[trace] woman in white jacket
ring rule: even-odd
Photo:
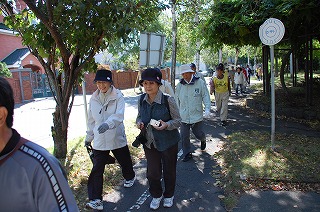
[[[234,80],[236,87],[236,95],[238,95],[239,93],[239,88],[240,90],[240,95],[242,96],[243,94],[243,88],[244,84],[246,81],[245,75],[243,73],[240,67],[237,67],[236,72],[234,76]]]
[[[113,163],[112,158],[109,154],[111,151],[119,163],[122,169],[122,174],[125,179],[124,187],[130,187],[134,184],[135,178],[135,173],[133,170],[132,162],[128,146],[125,132],[125,128],[123,123],[125,103],[122,93],[112,85],[112,72],[109,70],[102,69],[97,71],[94,81],[97,85],[97,90],[93,93],[89,103],[88,118],[88,129],[85,141],[85,145],[90,145],[93,139],[94,140],[93,145],[93,167],[88,180],[88,191],[89,201],[86,205],[87,208],[101,210],[103,209],[102,197],[103,181],[103,175],[106,164]]]

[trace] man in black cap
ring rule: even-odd
[[[199,78],[203,80],[205,82],[206,82],[204,76],[203,77],[202,73],[196,71],[196,65],[193,63],[191,63],[190,66],[191,70],[195,71],[194,72],[194,76]]]

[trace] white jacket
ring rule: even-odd
[[[237,84],[244,84],[246,81],[245,74],[244,76],[243,72],[238,72],[240,73],[236,72],[234,76],[234,83]]]
[[[88,118],[88,128],[86,140],[89,141],[95,140],[93,142],[93,148],[97,150],[112,150],[117,149],[123,147],[127,145],[127,141],[125,132],[125,128],[123,123],[124,117],[125,102],[122,94],[119,90],[112,86],[112,90],[110,94],[106,98],[105,103],[104,101],[103,105],[99,99],[99,90],[96,90],[92,95],[89,103]],[[109,129],[101,134],[97,131],[98,127],[103,123],[108,123]]]

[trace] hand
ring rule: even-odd
[[[205,111],[204,116],[204,118],[210,118],[210,111]]]
[[[136,125],[139,130],[140,128],[140,130],[144,128],[144,123],[142,122],[138,122]]]
[[[85,146],[90,146],[91,145],[91,141],[87,140],[85,140]]]
[[[169,125],[165,122],[161,120],[158,121],[160,121],[160,125],[158,126],[152,126],[157,130],[163,130],[167,128],[168,126]]]
[[[108,124],[106,123],[104,123],[100,125],[98,129],[99,134],[101,134],[108,130],[109,128]]]

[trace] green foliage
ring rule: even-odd
[[[201,23],[201,28],[204,33],[205,46],[214,47],[221,47],[222,43],[235,46],[251,45],[256,46],[261,44],[258,31],[262,23],[270,17],[277,18],[283,22],[286,28],[285,36],[282,43],[288,42],[299,46],[305,40],[300,38],[302,34],[314,35],[319,34],[320,27],[318,23],[318,18],[320,14],[320,2],[311,0],[282,0],[284,1],[276,0],[253,1],[237,0],[222,0],[212,5],[208,11],[210,13],[210,17],[206,21]]]
[[[0,62],[0,76],[7,77],[12,77],[12,73],[10,71],[7,67],[8,66],[4,63]]]
[[[54,125],[53,130],[54,140],[60,148],[55,149],[55,155],[59,158],[64,158],[67,152],[66,150],[68,121],[73,102],[70,97],[74,95],[74,91],[84,71],[93,71],[95,66],[93,58],[96,53],[106,48],[110,43],[120,39],[124,41],[128,40],[128,35],[135,29],[141,29],[157,18],[160,11],[166,8],[167,6],[155,0],[148,1],[144,0],[132,0],[124,1],[120,0],[108,1],[65,0],[61,1],[25,1],[27,8],[17,13],[16,14],[13,1],[0,0],[0,6],[8,15],[5,19],[5,24],[18,32],[22,38],[24,43],[38,59],[47,74],[57,105],[53,120]]]

